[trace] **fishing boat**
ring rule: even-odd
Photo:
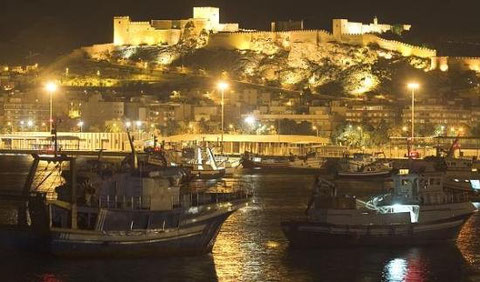
[[[266,156],[254,155],[246,152],[242,157],[240,162],[243,168],[248,169],[259,169],[264,168],[262,169],[275,168],[288,168],[290,164],[289,158],[285,157],[270,156]]]
[[[307,215],[306,219],[286,221],[281,223],[282,229],[292,246],[307,247],[315,246],[322,247],[362,245],[416,245],[436,243],[455,240],[463,225],[473,213],[475,209],[466,192],[446,190],[443,185],[444,173],[440,172],[412,171],[405,168],[393,176],[393,190],[389,193],[375,197],[365,202],[353,197],[343,196],[338,196],[336,187],[333,183],[319,179],[307,210]]]
[[[327,170],[327,158],[324,158],[319,156],[314,152],[310,153],[309,153],[304,156],[300,156],[296,157],[290,159],[289,163],[289,167],[294,169],[298,169],[315,170],[317,171],[322,170]]]
[[[142,158],[136,154],[132,146],[132,154],[119,164],[97,162],[92,166],[81,166],[79,158],[56,153],[49,155],[33,155],[33,163],[21,194],[3,193],[0,197],[2,203],[9,202],[7,216],[0,226],[0,247],[37,252],[48,253],[59,256],[76,257],[149,256],[170,256],[203,254],[211,251],[222,224],[232,213],[248,204],[250,194],[247,183],[225,182],[206,187],[190,187],[181,185],[181,179],[185,177],[181,168],[160,166],[148,161],[149,155]]]
[[[380,177],[384,177],[389,175],[392,171],[393,167],[392,162],[385,159],[379,159],[377,154],[373,155],[369,154],[358,153],[353,155],[353,158],[348,158],[341,161],[340,162],[337,169],[336,174],[339,177],[363,178]]]

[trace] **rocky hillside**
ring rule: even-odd
[[[89,54],[90,58],[117,65],[126,65],[156,69],[183,66],[192,71],[197,71],[215,77],[225,71],[231,79],[240,80],[252,83],[296,90],[308,88],[314,93],[339,96],[390,95],[404,91],[405,82],[412,79],[420,80],[427,90],[434,93],[454,88],[447,74],[436,71],[428,72],[431,60],[415,57],[403,57],[401,54],[381,49],[376,46],[361,47],[335,43],[324,43],[320,45],[292,42],[286,46],[267,40],[257,40],[250,50],[233,50],[205,48],[208,38],[206,34],[196,37],[187,35],[180,44],[173,46],[137,46],[115,47],[114,51]],[[478,84],[470,83],[472,87]]]

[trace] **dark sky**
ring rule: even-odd
[[[0,60],[25,55],[30,52],[45,55],[54,55],[64,53],[74,48],[95,43],[112,42],[112,16],[117,15],[130,15],[135,20],[187,18],[192,16],[192,7],[208,5],[221,7],[221,21],[226,22],[239,22],[243,28],[269,29],[271,19],[305,19],[307,28],[331,29],[331,19],[341,17],[364,22],[370,21],[376,14],[382,22],[395,23],[412,23],[415,31],[428,37],[437,37],[454,36],[458,39],[469,38],[480,38],[480,0],[334,0],[330,1],[316,0],[239,0],[207,1],[179,0],[61,0],[0,0]]]

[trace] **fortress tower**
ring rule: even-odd
[[[131,22],[129,16],[124,16],[126,17],[114,17],[113,21],[114,33],[114,38],[113,43],[116,45],[123,45],[128,43],[129,41],[129,27]]]
[[[213,7],[194,7],[193,12],[193,18],[196,19],[202,19],[206,20],[206,29],[214,32],[214,33],[220,30],[220,16],[219,18],[220,13],[219,8]]]

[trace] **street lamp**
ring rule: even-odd
[[[415,94],[415,90],[419,89],[420,85],[418,83],[414,82],[411,82],[407,84],[407,86],[411,91],[411,132],[411,137],[412,147],[413,149],[414,139],[414,108]]]
[[[45,83],[45,90],[49,93],[50,103],[49,117],[50,117],[49,121],[50,127],[50,132],[52,131],[53,125],[53,94],[57,91],[58,87],[56,83],[52,81]]]
[[[80,132],[83,132],[83,128],[84,122],[83,121],[79,121],[77,125],[80,129]]]
[[[223,155],[223,150],[224,132],[224,93],[227,88],[228,90],[229,85],[228,83],[224,81],[220,81],[219,83],[218,81],[217,88],[220,90],[221,94],[221,152]]]
[[[127,121],[125,124],[125,125],[127,129],[128,130],[131,126],[132,125],[130,121]],[[115,127],[115,124],[114,125]]]

